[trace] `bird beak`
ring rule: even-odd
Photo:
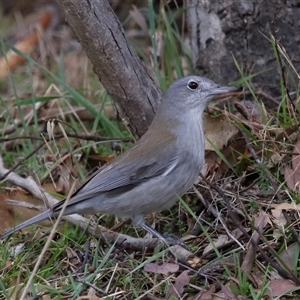
[[[209,94],[214,95],[216,95],[223,94],[231,92],[236,91],[238,88],[231,86],[224,86],[220,85],[216,85],[214,86],[208,90]]]

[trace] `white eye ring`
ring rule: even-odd
[[[192,80],[188,82],[187,87],[188,89],[193,91],[197,89],[199,86],[199,85],[196,81]]]

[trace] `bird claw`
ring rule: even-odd
[[[171,233],[165,233],[162,235],[153,228],[145,223],[144,223],[140,225],[140,226],[149,233],[151,234],[160,240],[167,247],[178,245],[184,248],[185,249],[189,250],[188,246],[178,237],[175,234]]]
[[[165,232],[163,235],[163,236],[167,243],[171,246],[178,245],[182,247],[187,250],[189,250],[189,248],[184,242],[184,241],[174,234],[172,233]]]

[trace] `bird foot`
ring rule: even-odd
[[[165,233],[162,235],[150,226],[145,223],[144,222],[141,226],[143,229],[157,238],[167,247],[173,246],[175,245],[179,245],[188,250],[188,246],[178,237],[175,234],[171,233]]]
[[[167,243],[171,246],[178,245],[182,247],[187,250],[189,250],[189,248],[184,242],[184,241],[174,234],[172,233],[165,232],[163,235],[163,236]]]

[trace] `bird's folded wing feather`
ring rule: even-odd
[[[168,147],[170,144],[168,140],[164,140],[158,145],[155,143],[146,149],[140,146],[142,144],[136,144],[129,152],[125,153],[103,169],[101,169],[93,175],[85,182],[78,189],[72,196],[68,205],[74,204],[89,198],[95,197],[100,193],[109,193],[113,191],[113,194],[118,194],[118,189],[123,192],[128,188],[128,190],[137,185],[153,177],[168,173],[178,162],[178,150],[175,145],[171,143],[172,147]],[[59,209],[62,204],[61,202],[52,208],[55,210]],[[156,148],[159,147],[165,150],[159,152],[159,155]]]

